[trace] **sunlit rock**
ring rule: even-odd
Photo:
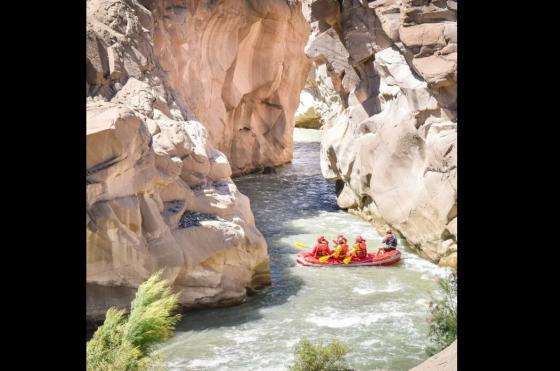
[[[240,193],[231,179],[232,175],[281,164],[291,160],[293,120],[299,100],[299,93],[308,75],[310,63],[302,52],[310,32],[299,5],[280,0],[258,1],[156,1],[92,0],[87,2],[86,92],[87,96],[87,315],[89,319],[100,319],[111,305],[127,307],[136,287],[157,270],[162,269],[178,293],[182,307],[229,305],[242,302],[248,294],[271,283],[266,241],[256,227],[249,199]]]
[[[324,177],[337,182],[338,206],[354,210],[377,226],[389,225],[399,233],[423,256],[442,265],[457,267],[457,195],[456,191],[457,163],[456,81],[457,59],[456,2],[395,0],[384,0],[372,2],[344,1],[334,22],[328,6],[319,1],[304,1],[304,13],[311,25],[312,34],[304,51],[314,62],[314,77],[326,76],[341,101],[324,119],[321,147],[321,167]],[[321,94],[315,94],[316,99],[325,101]]]

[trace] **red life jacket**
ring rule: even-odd
[[[339,254],[336,254],[336,249],[335,252],[336,255],[335,258],[343,258],[347,255],[349,246],[345,244],[346,245],[340,246],[342,245],[338,245],[337,248],[340,247],[341,247]]]
[[[365,242],[362,242],[355,244],[354,249],[355,247],[354,254],[357,258],[363,258],[367,257],[367,251],[366,244]]]
[[[317,257],[325,256],[330,254],[330,250],[327,244],[319,244],[317,245],[316,245],[313,251],[314,256]]]

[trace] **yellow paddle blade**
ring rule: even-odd
[[[352,259],[352,255],[351,255],[347,257],[343,260],[344,265],[345,264],[349,264],[349,263]]]
[[[319,260],[321,263],[327,262],[325,261],[328,261],[331,256],[329,255],[326,256],[320,257]]]
[[[308,248],[309,246],[301,242],[295,242],[295,246],[299,248]]]

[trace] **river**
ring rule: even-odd
[[[330,241],[343,232],[352,242],[359,233],[365,238],[371,251],[381,244],[381,238],[370,224],[337,208],[334,185],[322,177],[319,165],[320,131],[296,128],[294,135],[294,157],[291,163],[277,169],[277,174],[257,174],[241,177],[234,180],[240,190],[250,198],[257,226],[267,240],[273,285],[236,307],[200,310],[187,313],[177,327],[175,336],[160,348],[170,370],[285,370],[294,358],[294,346],[302,338],[327,342],[334,339],[346,342],[353,349],[347,358],[356,370],[407,370],[428,358],[425,353],[428,325],[426,321],[431,291],[437,288],[434,277],[445,275],[447,270],[420,258],[405,246],[400,248],[404,259],[396,265],[387,267],[320,268],[301,267],[295,263],[295,257],[301,250],[293,246],[297,240],[312,246],[319,235],[324,235]]]

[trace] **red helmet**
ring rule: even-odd
[[[320,243],[325,242],[329,243],[328,242],[325,238],[326,237],[322,236],[318,238],[317,242]]]
[[[337,239],[337,243],[344,243],[348,240],[342,235],[339,235]]]
[[[366,240],[362,238],[364,237],[360,236],[357,236],[356,238],[356,242],[365,242]]]

